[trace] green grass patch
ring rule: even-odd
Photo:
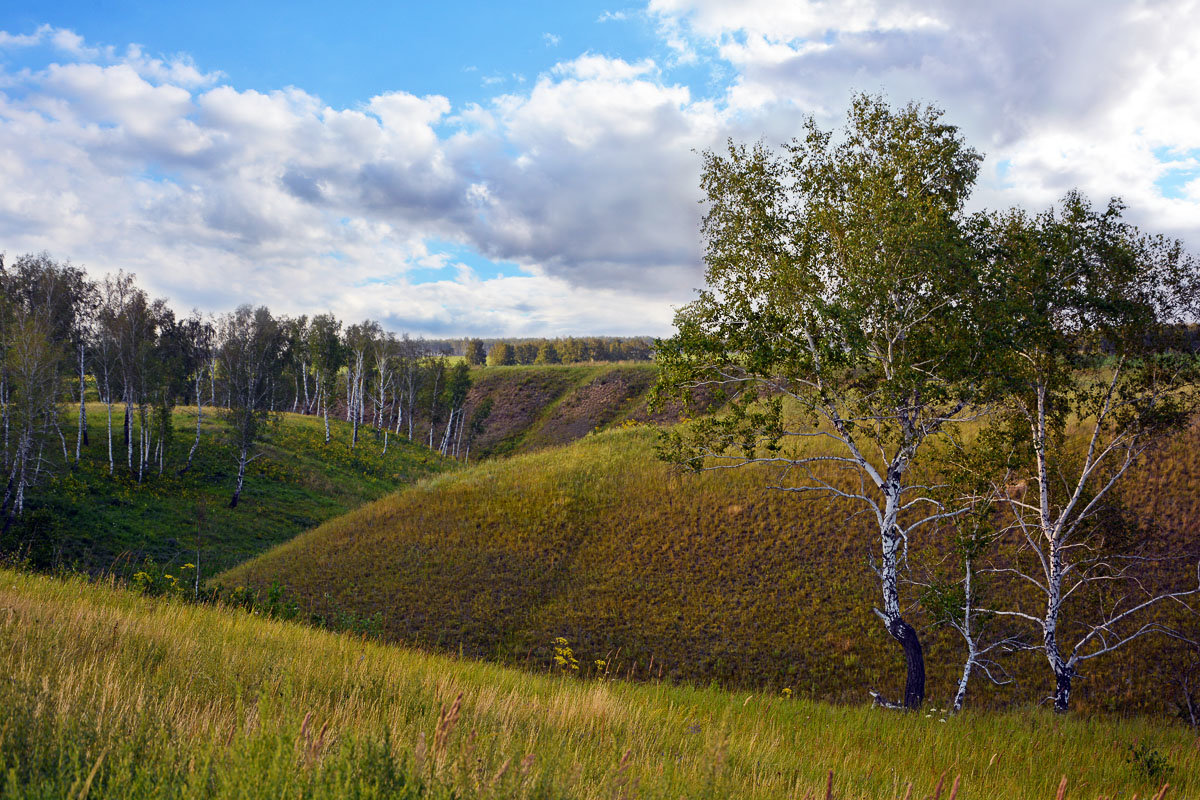
[[[88,407],[89,439],[79,466],[61,470],[33,492],[25,516],[10,529],[0,549],[27,555],[38,567],[71,566],[91,572],[136,568],[147,556],[162,564],[197,562],[197,545],[203,574],[212,575],[295,536],[301,532],[428,475],[447,469],[452,463],[400,437],[390,437],[387,455],[371,430],[361,431],[359,446],[351,452],[349,424],[332,419],[332,442],[325,444],[323,420],[285,413],[258,449],[264,454],[248,466],[245,491],[236,510],[228,507],[236,475],[235,453],[226,427],[210,408],[204,410],[201,440],[190,471],[178,475],[194,438],[196,409],[183,407],[174,411],[174,433],[163,473],[149,468],[140,485],[127,465],[122,438],[123,408],[114,407],[114,475],[108,473],[105,407],[96,403]]]

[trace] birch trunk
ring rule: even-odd
[[[454,458],[457,459],[459,455],[461,443],[464,420],[464,415],[460,412],[456,442],[454,448]]]
[[[7,469],[8,463],[8,457],[10,438],[10,414],[9,409],[7,379],[3,370],[0,370],[0,415],[2,415],[3,433],[3,449],[4,465]]]
[[[331,435],[327,399],[323,404],[325,436],[325,443],[328,444],[331,439]],[[324,390],[322,390],[321,395],[323,401]]]
[[[85,387],[85,349],[82,343],[78,346],[79,384],[80,403],[79,408],[79,423],[75,453],[75,464],[79,465],[82,446],[86,444],[87,428],[86,422]]]
[[[106,398],[107,422],[107,444],[109,471],[110,477],[114,472],[114,459],[113,448],[112,425],[112,409],[113,405],[111,395]]]
[[[970,677],[975,665],[977,652],[971,627],[972,613],[972,587],[971,583],[972,575],[970,558],[966,560],[964,591],[964,614],[962,627],[960,631],[967,643],[968,651],[962,674],[958,683],[952,706],[954,713],[959,712],[963,706]]]
[[[304,396],[303,414],[308,415],[311,413],[311,404],[307,381],[308,370],[307,361],[302,361],[302,367],[301,380]]]
[[[132,425],[133,425],[131,401],[127,393],[125,399],[125,441],[127,453],[127,468],[131,473],[133,469],[133,458]]]
[[[237,507],[244,484],[244,480],[247,461],[247,449],[243,447],[239,452],[238,465],[238,473],[234,492],[230,504],[230,508],[235,508]]]
[[[202,409],[202,394],[201,390],[202,374],[199,370],[196,377],[197,418],[195,439],[189,451],[185,466],[180,472],[181,475],[190,470],[195,452],[198,446],[201,435]]]
[[[878,572],[882,589],[883,611],[876,609],[876,613],[884,623],[887,631],[901,647],[906,661],[906,679],[904,697],[901,705],[907,710],[918,710],[923,702],[925,693],[925,671],[922,647],[915,629],[903,619],[899,602],[898,579],[900,550],[903,544],[903,534],[897,527],[897,516],[900,503],[900,473],[894,465],[889,471],[882,490],[885,498],[882,532],[882,563]]]

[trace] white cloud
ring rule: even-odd
[[[1155,184],[1166,168],[1154,154],[1164,148],[1195,149],[1200,138],[1200,105],[1194,100],[1195,75],[1200,74],[1200,2],[1074,0],[1058,3],[1024,0],[1002,3],[965,3],[954,0],[879,2],[872,0],[778,3],[767,0],[651,0],[649,8],[663,29],[684,37],[688,48],[712,51],[736,69],[736,76],[723,100],[732,114],[755,117],[771,140],[797,109],[816,114],[826,126],[838,125],[853,91],[883,92],[896,103],[914,99],[944,107],[949,121],[962,126],[970,143],[988,155],[987,175],[1002,161],[1009,164],[1004,181],[980,181],[979,203],[1045,205],[1077,186],[1098,200],[1121,194],[1129,204],[1129,216],[1148,228],[1182,236],[1200,248],[1200,208],[1189,198],[1166,198]]]
[[[589,52],[561,61],[525,87],[522,76],[492,76],[512,89],[488,102],[456,108],[444,97],[390,90],[351,108],[332,108],[300,86],[265,92],[239,89],[184,56],[150,57],[137,45],[117,51],[46,26],[30,34],[0,33],[0,48],[50,47],[65,58],[42,68],[0,73],[0,248],[12,253],[44,249],[98,269],[129,268],[180,305],[223,310],[242,302],[264,302],[290,313],[330,309],[349,318],[368,316],[427,333],[665,333],[673,305],[687,301],[700,281],[698,152],[732,138],[782,142],[797,133],[802,115],[813,112],[827,126],[839,124],[854,90],[885,91],[895,103],[913,98],[938,104],[988,158],[977,194],[979,204],[1043,206],[1077,185],[1099,202],[1116,193],[1126,197],[1131,218],[1200,246],[1200,179],[1192,176],[1200,149],[1200,104],[1195,103],[1192,76],[1200,73],[1200,13],[1195,2],[966,4],[945,0],[894,3],[653,0],[646,12],[606,14],[649,26],[661,38],[657,58],[622,59]],[[519,265],[520,274],[485,280],[437,248],[437,240]],[[677,66],[702,62],[730,78],[706,96],[673,80]],[[415,284],[411,270],[444,267],[453,278]],[[1155,183],[1174,176],[1170,198]]]

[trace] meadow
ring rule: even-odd
[[[1193,731],[1161,719],[1061,716],[1036,708],[949,717],[815,703],[776,691],[736,692],[655,681],[631,684],[599,673],[587,678],[546,658],[520,671],[464,658],[437,655],[264,618],[238,610],[151,599],[106,584],[0,570],[0,794],[7,798],[335,798],[407,797],[652,798],[1045,798],[1150,797],[1168,784],[1170,798],[1200,795],[1200,742]]]

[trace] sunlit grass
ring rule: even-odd
[[[225,610],[148,600],[106,586],[0,571],[0,793],[7,797],[354,797],[385,796],[620,797],[822,797],[830,769],[838,798],[900,798],[911,780],[917,797],[929,796],[941,776],[961,776],[959,798],[1051,798],[1065,774],[1071,798],[1146,796],[1159,786],[1127,760],[1130,744],[1139,743],[1167,759],[1173,798],[1200,793],[1200,753],[1194,733],[1160,720],[1055,717],[1041,710],[965,715],[942,722],[943,715],[900,715],[864,707],[838,707],[785,698],[776,692],[727,693],[713,689],[554,676],[547,661],[523,671],[403,649]],[[454,723],[438,720],[461,693],[461,714]]]

